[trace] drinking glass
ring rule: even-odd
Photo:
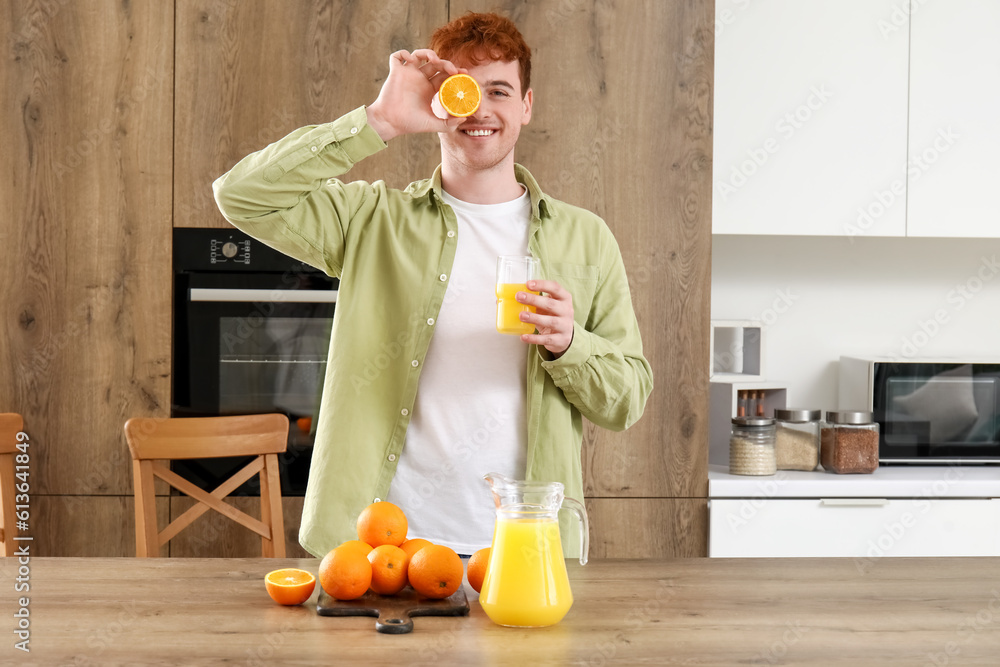
[[[520,320],[520,312],[536,312],[534,307],[517,302],[516,295],[519,291],[538,293],[527,289],[526,281],[540,279],[540,260],[530,256],[499,256],[497,264],[496,292],[497,304],[497,313],[496,328],[499,333],[517,335],[534,333],[536,325]]]

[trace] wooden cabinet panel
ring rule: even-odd
[[[136,556],[134,500],[131,496],[62,495],[57,496],[32,495],[32,556],[111,557],[132,557]],[[166,525],[168,506],[167,497],[157,498],[157,514],[161,526]]]
[[[169,543],[171,557],[261,557],[261,541],[256,534],[211,510],[199,518]],[[298,544],[298,535],[304,498],[300,497],[282,497],[286,544],[286,555],[290,558],[308,558],[312,556]],[[259,517],[259,497],[232,497],[226,500],[239,509],[255,517]],[[171,520],[179,516],[195,503],[191,499],[181,496],[171,496],[170,501]]]
[[[587,498],[586,503],[590,525],[590,558],[675,558],[707,556],[707,531],[708,527],[707,500],[698,498]]]
[[[521,133],[515,158],[531,170],[544,190],[556,197],[601,214],[615,234],[629,274],[633,303],[643,336],[644,350],[653,367],[655,387],[642,420],[621,434],[587,425],[583,457],[587,496],[705,496],[707,492],[708,386],[707,379],[710,273],[713,35],[712,1],[607,3],[550,1],[526,3],[509,0],[498,7],[516,22],[533,50],[531,87],[535,90],[532,122]],[[451,1],[451,16],[495,8],[499,3],[471,0]]]
[[[0,123],[4,144],[5,178],[0,179],[0,200],[3,206],[2,240],[4,261],[0,263],[0,366],[0,402],[5,410],[22,413],[32,442],[33,493],[84,494],[124,494],[131,468],[121,463],[123,421],[134,415],[165,415],[169,408],[170,322],[169,259],[171,216],[173,65],[172,2],[126,3],[107,1],[81,3],[42,3],[14,0],[5,4],[1,26],[10,39],[10,57],[0,69],[0,89],[4,90]]]
[[[229,227],[215,205],[210,184],[240,159],[301,126],[332,121],[351,110],[374,101],[388,72],[388,54],[402,48],[411,50],[425,45],[433,28],[447,21],[447,1],[421,2],[419,11],[411,11],[408,3],[373,0],[298,1],[293,3],[263,2],[226,2],[219,0],[178,0],[176,16],[177,91],[175,125],[174,225],[180,227]],[[383,180],[397,188],[430,174],[439,161],[439,148],[435,134],[396,138],[388,149],[370,158],[342,178],[346,180]]]

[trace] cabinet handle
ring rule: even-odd
[[[820,504],[825,506],[856,507],[882,507],[889,504],[889,499],[873,498],[831,498],[829,499],[821,499]]]

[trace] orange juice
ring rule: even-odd
[[[552,625],[559,622],[569,610],[573,602],[560,540],[558,521],[554,518],[537,518],[516,519],[497,517],[489,563],[480,594],[480,603],[486,615],[499,625],[528,627]]]
[[[497,307],[497,317],[496,328],[499,333],[520,335],[534,333],[536,325],[519,320],[520,312],[535,312],[535,308],[517,302],[516,297],[517,292],[522,291],[537,294],[528,290],[525,283],[498,283],[496,287]]]

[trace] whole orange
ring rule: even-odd
[[[432,544],[417,551],[410,561],[408,572],[408,579],[411,586],[420,594],[426,597],[435,599],[448,597],[457,591],[462,582],[463,576],[463,565],[461,559],[455,551],[446,546]]]
[[[481,590],[488,565],[490,552],[490,548],[484,548],[475,552],[470,558],[467,564],[467,570],[466,574],[469,584],[478,594]]]
[[[332,598],[339,600],[348,600],[355,599],[363,595],[369,588],[372,578],[372,567],[365,554],[359,549],[355,547],[336,547],[326,555],[321,562],[319,570],[319,580],[322,587]]]
[[[386,544],[397,546],[401,545],[405,540],[408,526],[406,516],[399,507],[389,502],[382,501],[371,504],[362,511],[357,520],[357,530],[359,539],[374,547]]]
[[[426,546],[430,546],[432,543],[426,539],[420,538],[415,538],[411,539],[406,539],[400,546],[408,555],[411,559],[416,552]]]
[[[380,545],[372,550],[367,557],[372,567],[372,578],[370,587],[373,592],[382,595],[394,595],[402,590],[407,584],[407,568],[409,557],[401,548],[391,545]]]
[[[282,605],[298,605],[306,601],[311,595],[315,587],[316,579],[312,574],[304,570],[292,568],[286,568],[269,572],[265,577],[265,587],[271,598]]]

